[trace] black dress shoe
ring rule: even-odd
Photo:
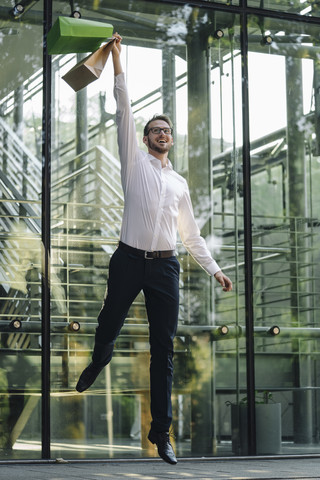
[[[162,459],[168,463],[173,465],[177,463],[177,460],[171,444],[169,436],[169,432],[157,432],[150,430],[148,437],[149,441],[153,444],[157,445],[159,455]]]
[[[79,392],[82,392],[86,390],[92,385],[99,374],[103,368],[104,367],[95,367],[93,363],[91,362],[88,366],[82,373],[80,377],[76,386],[76,390]]]

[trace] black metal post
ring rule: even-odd
[[[42,362],[41,360],[42,376],[42,458],[50,459],[50,223],[51,213],[50,194],[51,160],[51,56],[48,55],[47,48],[47,35],[52,23],[52,0],[44,0],[43,33],[43,105],[42,128],[42,233],[42,346]]]
[[[245,263],[245,294],[246,316],[246,363],[247,385],[248,411],[248,451],[249,455],[256,455],[256,427],[255,404],[255,380],[254,357],[254,326],[253,303],[253,285],[252,262],[252,227],[251,204],[251,173],[250,150],[249,113],[248,76],[248,45],[247,16],[244,9],[241,15],[241,38],[242,60],[242,106],[243,128],[243,173],[244,195],[244,241]]]

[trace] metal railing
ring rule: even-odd
[[[20,199],[39,200],[39,191],[41,191],[41,162],[26,146],[4,120],[1,116],[0,119],[0,155],[1,163],[0,171],[2,174],[1,181],[7,180],[14,188],[19,195]]]

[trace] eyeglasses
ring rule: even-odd
[[[161,132],[161,131],[166,135],[171,135],[173,130],[172,128],[167,127],[163,128],[159,127],[153,127],[148,130],[148,135],[150,131],[154,134],[160,134]]]

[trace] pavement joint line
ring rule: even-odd
[[[26,459],[4,460],[0,460],[0,465],[49,464],[57,465],[58,464],[86,464],[103,463],[107,464],[111,463],[115,464],[122,463],[163,463],[163,459],[151,457],[153,458],[117,458],[73,459],[56,458],[52,459]],[[178,463],[183,462],[192,462],[197,463],[204,462],[211,463],[227,462],[262,461],[268,462],[272,460],[280,461],[283,460],[295,460],[316,459],[320,459],[320,454],[308,454],[304,455],[288,455],[266,456],[250,456],[228,457],[178,457]]]

